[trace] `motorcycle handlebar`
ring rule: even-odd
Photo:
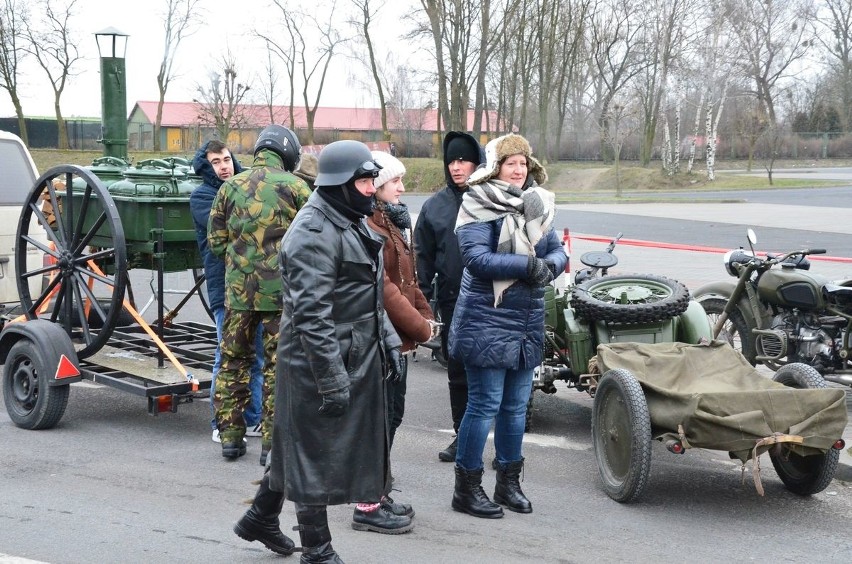
[[[807,251],[807,254],[826,254],[826,249],[811,249]]]

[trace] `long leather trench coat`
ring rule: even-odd
[[[269,486],[293,501],[313,505],[329,505],[356,502],[377,502],[389,489],[388,435],[384,378],[386,350],[402,345],[383,309],[383,269],[380,238],[361,221],[352,223],[315,191],[297,215],[283,239],[279,256],[283,279],[283,309],[277,354],[276,404]],[[323,393],[349,386],[350,406],[341,417],[331,418],[318,415]]]

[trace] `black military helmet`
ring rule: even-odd
[[[286,127],[276,124],[272,124],[263,129],[259,135],[255,144],[254,151],[255,156],[259,150],[264,149],[272,150],[282,158],[284,167],[286,170],[291,172],[297,168],[301,154],[301,145],[295,133]]]
[[[318,174],[315,182],[315,186],[338,186],[359,178],[375,178],[382,167],[374,161],[370,149],[364,144],[358,141],[350,140],[340,140],[332,143],[323,148],[318,158]]]

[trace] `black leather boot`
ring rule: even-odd
[[[524,461],[522,458],[520,461],[511,462],[504,465],[498,464],[496,478],[496,484],[494,494],[494,501],[512,511],[520,513],[532,513],[532,508],[531,503],[522,491],[518,480],[523,469]]]
[[[295,551],[294,541],[282,533],[279,527],[279,517],[284,501],[284,494],[269,489],[269,478],[267,473],[263,477],[251,507],[234,526],[234,532],[240,537],[250,542],[257,540],[270,550],[280,555],[290,555]]]
[[[381,503],[378,508],[373,511],[368,512],[355,509],[353,515],[353,520],[351,525],[354,530],[378,532],[384,534],[402,534],[408,532],[413,528],[413,524],[409,516],[395,514],[389,506]]]
[[[456,457],[457,451],[457,436],[455,436],[449,446],[444,449],[438,453],[439,460],[445,462],[454,462]]]
[[[300,564],[344,564],[342,560],[331,545],[331,535],[328,527],[326,506],[312,506],[297,504],[296,509],[296,514],[299,525],[294,528],[299,530],[302,547],[302,555],[300,559]]]
[[[481,484],[483,469],[467,471],[456,464],[455,469],[455,488],[452,501],[452,508],[457,511],[464,512],[477,517],[486,518],[503,518],[503,511],[500,506],[489,499]]]

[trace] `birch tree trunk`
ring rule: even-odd
[[[702,91],[702,92],[696,111],[696,115],[692,139],[690,146],[689,157],[687,167],[687,174],[692,174],[693,172],[694,161],[698,136],[700,127],[701,117],[705,100],[706,91]]]

